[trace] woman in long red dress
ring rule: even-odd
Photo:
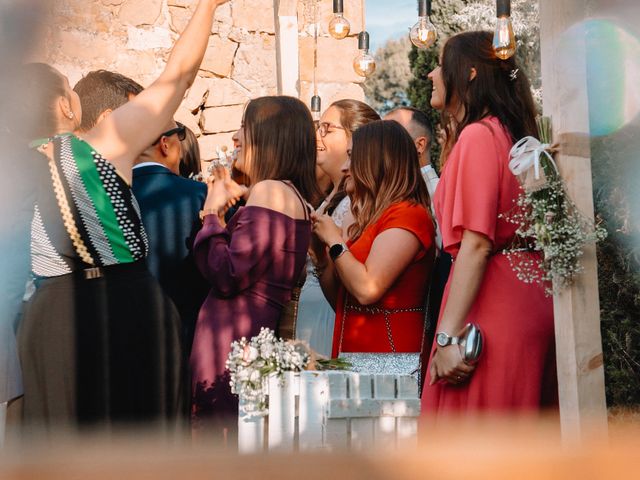
[[[442,232],[444,249],[451,254],[454,260],[445,293],[429,367],[429,383],[423,391],[423,412],[427,414],[487,411],[499,412],[534,411],[557,403],[552,301],[538,284],[527,284],[518,279],[502,250],[511,245],[517,227],[499,216],[512,209],[521,189],[518,181],[508,169],[509,152],[514,141],[528,135],[536,136],[535,111],[528,81],[513,59],[499,60],[492,51],[492,35],[487,32],[466,32],[450,38],[442,52],[441,65],[428,75],[433,82],[431,106],[442,111],[447,136],[443,151],[443,169],[435,200],[436,213]],[[468,322],[475,322],[484,333],[484,351],[475,369],[463,362],[459,348],[449,343]]]
[[[325,258],[324,271],[320,279],[324,292],[336,307],[336,319],[332,353],[334,357],[343,352],[420,352],[424,325],[424,306],[429,277],[434,259],[434,225],[428,209],[429,196],[421,176],[416,150],[411,138],[401,125],[393,121],[375,121],[359,128],[353,135],[350,159],[345,166],[345,188],[351,199],[354,222],[348,231],[350,240],[344,245],[340,230],[327,215],[315,217],[314,231],[329,249],[330,260],[318,254],[319,259]]]

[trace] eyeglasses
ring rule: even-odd
[[[331,130],[328,129],[331,129],[329,128],[335,129],[346,130],[345,128],[337,125],[332,124],[328,122],[320,122],[317,126],[317,131],[323,139]]]
[[[181,124],[182,123],[176,121],[177,127],[169,130],[161,134],[158,138],[152,145],[156,145],[163,137],[169,137],[177,133],[179,141],[185,140],[186,136],[186,129],[185,125]]]

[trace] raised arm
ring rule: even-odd
[[[206,50],[216,8],[229,0],[200,0],[188,25],[175,44],[162,74],[151,85],[135,98],[119,108],[83,136],[99,153],[113,163],[129,181],[134,160],[159,137],[165,126],[173,116],[183,98],[186,91],[193,83]]]

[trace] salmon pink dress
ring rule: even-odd
[[[516,226],[498,216],[513,208],[521,189],[519,182],[508,168],[509,154],[512,143],[509,133],[496,117],[490,117],[468,126],[461,133],[444,167],[435,197],[436,215],[443,235],[443,247],[454,259],[448,283],[444,293],[440,320],[448,299],[452,276],[457,266],[455,259],[460,248],[463,231],[468,230],[485,235],[493,243],[493,252],[488,261],[477,296],[465,320],[478,324],[484,335],[484,347],[481,358],[469,381],[458,387],[441,381],[430,387],[428,372],[422,398],[422,410],[425,415],[485,411],[501,412],[534,411],[557,404],[557,381],[555,363],[553,311],[552,298],[546,297],[540,284],[527,284],[517,278],[507,258],[501,251],[510,246],[515,235]]]

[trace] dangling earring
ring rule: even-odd
[[[71,110],[67,116],[69,119],[73,119],[74,118],[74,114]]]

